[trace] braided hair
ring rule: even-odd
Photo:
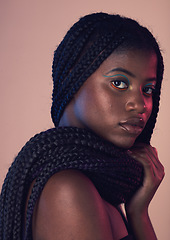
[[[156,52],[158,62],[157,69],[157,79],[156,90],[153,95],[153,108],[152,113],[141,135],[135,140],[142,142],[149,143],[156,122],[157,114],[159,110],[159,105],[161,84],[163,76],[163,60],[157,41],[148,29],[140,25],[134,20],[118,15],[113,15],[105,13],[94,13],[81,18],[77,23],[75,23],[67,33],[63,40],[54,53],[54,57],[52,70],[53,84],[52,104],[51,113],[54,124],[57,127],[64,110],[66,106],[71,100],[75,94],[87,79],[101,64],[114,50],[125,49],[139,49]]]
[[[149,143],[156,121],[159,105],[161,85],[163,74],[163,59],[157,42],[151,33],[145,28],[141,26],[135,21],[118,15],[114,15],[103,13],[94,13],[81,18],[78,22],[73,25],[67,33],[55,52],[52,69],[53,85],[53,89],[51,114],[55,127],[57,127],[66,105],[70,102],[72,98],[86,80],[101,64],[115,49],[141,49],[155,52],[158,60],[156,90],[153,95],[153,109],[150,118],[143,131],[136,141]],[[22,149],[11,166],[5,179],[0,197],[0,239],[5,240],[15,240],[22,239],[25,219],[25,205],[29,188],[32,181],[36,178],[36,181],[28,204],[26,225],[25,227],[27,234],[25,239],[31,239],[29,220],[31,219],[32,214],[35,203],[41,191],[51,175],[55,173],[56,163],[56,155],[59,156],[57,160],[68,158],[67,151],[69,154],[69,159],[63,160],[65,169],[75,167],[73,159],[74,157],[77,163],[77,157],[71,151],[75,152],[79,134],[75,137],[73,150],[73,145],[68,144],[67,149],[58,146],[65,145],[65,138],[69,141],[72,130],[63,130],[56,135],[55,130],[49,131],[45,134],[38,134],[27,143]],[[95,149],[95,143],[90,140],[87,136],[82,139],[82,144],[86,146],[92,145]],[[100,165],[100,161],[95,163],[95,166]],[[83,159],[84,151],[80,153]],[[86,164],[87,166],[89,161],[87,157]],[[39,170],[41,173],[39,177]]]

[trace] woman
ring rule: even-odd
[[[123,239],[152,240],[156,238],[148,213],[148,206],[164,176],[164,169],[158,159],[156,149],[149,144],[158,113],[161,85],[163,74],[163,60],[158,44],[150,32],[133,20],[115,15],[111,15],[104,13],[96,13],[84,17],[72,26],[55,52],[53,64],[53,100],[51,112],[55,128],[36,135],[26,144],[16,158],[9,171],[3,185],[0,204],[1,210],[0,235],[2,239],[36,239],[60,240],[79,239],[114,240]],[[119,206],[121,203],[125,203],[127,219],[125,219]]]

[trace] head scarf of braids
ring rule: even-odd
[[[66,106],[71,100],[75,94],[87,79],[114,50],[125,49],[123,50],[136,49],[140,49],[156,53],[158,62],[157,69],[157,78],[156,89],[153,95],[153,109],[150,118],[143,131],[136,141],[149,143],[156,122],[157,114],[159,110],[160,91],[163,74],[163,69],[164,69],[162,56],[157,42],[151,33],[148,29],[140,25],[134,20],[117,15],[113,15],[105,13],[94,13],[81,18],[79,21],[75,23],[67,33],[61,43],[55,51],[52,70],[53,84],[52,106],[51,111],[52,119],[56,128],[58,125],[61,117]]]
[[[156,90],[153,95],[153,109],[150,118],[143,131],[137,140],[142,142],[149,143],[156,121],[159,106],[160,92],[163,73],[163,59],[158,45],[152,34],[145,28],[139,25],[136,21],[116,15],[111,15],[104,13],[95,13],[82,18],[72,26],[55,52],[53,64],[53,73],[52,73],[54,85],[53,92],[53,101],[51,110],[52,118],[56,128],[48,130],[37,135],[30,139],[22,149],[12,164],[5,179],[0,197],[0,239],[5,240],[31,239],[31,220],[35,204],[45,184],[52,175],[58,171],[63,169],[74,168],[88,172],[89,176],[94,182],[97,189],[101,189],[103,197],[109,202],[117,204],[121,202],[125,202],[124,196],[129,198],[134,191],[142,182],[142,169],[136,161],[125,154],[122,149],[117,149],[110,143],[106,143],[99,137],[90,132],[85,129],[63,128],[57,128],[61,117],[66,106],[86,80],[114,50],[125,49],[140,49],[155,52],[158,60]],[[25,205],[29,188],[34,179],[36,179],[28,204],[27,209],[26,223],[24,227],[25,217]],[[116,195],[113,191],[113,185],[116,189]],[[25,238],[22,237],[25,228]]]

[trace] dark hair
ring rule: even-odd
[[[111,15],[104,13],[96,13],[84,17],[72,26],[55,52],[53,64],[53,78],[54,84],[53,95],[52,116],[55,126],[58,126],[59,121],[65,107],[71,100],[74,95],[86,80],[100,65],[115,49],[127,49],[131,48],[144,49],[155,52],[158,60],[156,90],[153,95],[153,110],[150,118],[144,130],[137,141],[149,142],[155,124],[159,106],[160,92],[163,73],[163,59],[158,45],[155,39],[147,29],[139,25],[136,21],[116,15]],[[0,197],[0,238],[4,240],[22,239],[25,216],[25,205],[29,188],[32,181],[36,179],[27,208],[26,233],[28,233],[27,239],[31,239],[29,228],[30,221],[35,203],[40,193],[48,179],[51,175],[60,170],[60,164],[62,163],[65,169],[72,168],[77,168],[78,162],[81,158],[81,164],[84,167],[82,159],[86,156],[86,146],[95,148],[96,150],[105,148],[101,143],[96,148],[96,141],[90,141],[91,135],[87,139],[87,132],[83,133],[83,139],[81,141],[84,151],[81,151],[81,157],[73,152],[79,151],[79,130],[53,129],[43,133],[38,134],[28,142],[22,149],[11,166],[5,179]],[[71,138],[70,134],[74,136],[74,142],[69,142]],[[91,166],[91,159],[86,158],[87,163]],[[68,141],[67,149],[64,148],[66,140]],[[96,161],[96,166],[100,166],[100,161]],[[59,169],[56,167],[59,163]],[[71,161],[72,157],[75,161]]]
[[[105,13],[94,13],[83,17],[71,27],[56,50],[54,56],[52,72],[53,82],[53,92],[52,99],[53,99],[51,111],[52,118],[55,126],[58,126],[61,117],[66,106],[71,100],[75,94],[87,79],[100,65],[114,50],[125,49],[140,49],[148,51],[153,51],[156,53],[158,61],[157,72],[157,79],[156,90],[153,95],[153,111],[144,130],[137,140],[142,142],[149,143],[156,122],[157,114],[159,110],[160,91],[163,74],[163,59],[157,42],[151,33],[148,29],[140,25],[134,20],[118,15],[113,15]]]

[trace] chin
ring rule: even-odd
[[[116,141],[112,139],[108,140],[116,146],[124,149],[128,149],[132,147],[134,145],[136,138],[132,138],[130,139],[121,139],[118,141],[117,139]]]

